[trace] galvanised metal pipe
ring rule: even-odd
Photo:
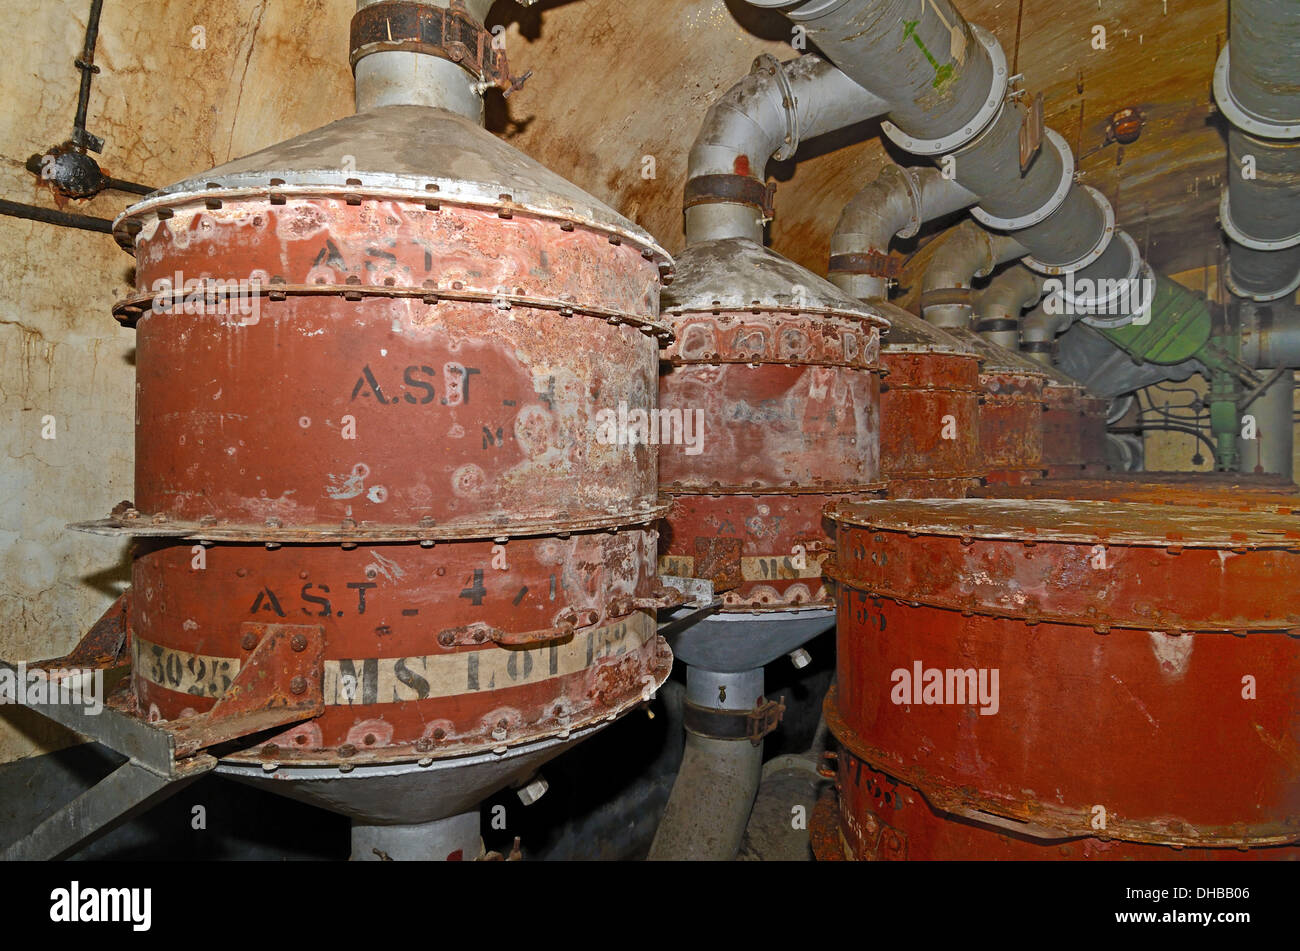
[[[978,43],[970,25],[948,0],[920,4],[914,0],[805,0],[749,0],[753,5],[768,8],[794,6],[785,13],[804,30],[814,46],[851,77],[889,102],[891,120],[911,135],[928,139],[947,135],[971,121],[984,104],[994,83],[994,64],[986,48]]]
[[[743,237],[762,244],[765,216],[762,209],[749,202],[720,200],[715,194],[698,203],[692,202],[693,186],[705,176],[741,176],[765,185],[767,161],[778,153],[782,159],[792,156],[801,141],[883,114],[888,103],[868,92],[824,59],[807,54],[782,64],[770,57],[759,57],[752,71],[714,102],[708,111],[689,155],[685,224],[687,245],[708,240]]]
[[[894,237],[912,238],[924,223],[970,206],[978,197],[936,169],[902,167],[889,163],[880,172],[875,180],[860,190],[843,209],[831,238],[828,280],[852,297],[862,300],[888,298],[888,279],[876,272]]]
[[[947,328],[968,328],[972,321],[974,295],[970,291],[974,277],[987,277],[998,265],[1024,256],[1027,250],[1012,237],[992,233],[968,219],[951,231],[932,260],[925,273],[921,303],[922,316],[935,325]]]
[[[1259,369],[1271,369],[1279,367],[1300,367],[1300,316],[1294,307],[1285,302],[1276,302],[1271,304],[1242,304],[1238,310],[1241,333],[1241,358],[1247,365]]]
[[[734,861],[739,850],[761,780],[763,743],[742,739],[715,739],[693,732],[688,725],[683,761],[648,857],[653,861]],[[731,673],[714,672],[695,667],[687,667],[687,704],[702,708],[735,711],[752,710],[762,696],[764,679],[763,668]]]
[[[1232,243],[1228,285],[1235,295],[1262,302],[1288,297],[1300,284],[1300,147],[1300,73],[1300,19],[1291,0],[1234,0],[1230,6],[1230,44],[1223,49],[1215,71],[1214,92],[1219,109],[1230,120],[1228,185],[1220,206],[1220,220]]]
[[[1293,476],[1294,433],[1293,428],[1294,374],[1289,371],[1283,373],[1269,387],[1246,406],[1243,413],[1254,418],[1255,438],[1239,440],[1239,472],[1258,472],[1282,475],[1289,479]]]
[[[1230,5],[1230,43],[1220,55],[1218,74],[1224,74],[1222,80],[1216,83],[1216,98],[1221,108],[1229,108],[1241,113],[1241,117],[1228,116],[1236,126],[1245,128],[1240,118],[1273,126],[1288,126],[1300,122],[1300,35],[1300,22],[1293,0],[1234,0]],[[1248,129],[1270,138],[1293,138],[1281,129]],[[1220,96],[1220,88],[1229,95]]]
[[[1048,312],[1043,304],[1039,303],[1020,321],[1020,335],[1019,348],[1022,353],[1031,359],[1045,366],[1051,366],[1055,363],[1052,358],[1056,337],[1068,329],[1072,321],[1070,316],[1062,313],[1053,314]]]
[[[1232,127],[1228,134],[1229,160],[1228,184],[1220,206],[1220,221],[1232,244],[1228,280],[1230,291],[1239,296],[1263,302],[1287,297],[1300,286],[1300,141],[1265,140]]]
[[[1073,182],[1074,160],[1067,144],[1053,130],[1027,169],[1020,168],[1019,134],[1025,118],[1025,106],[1007,99],[1008,71],[1004,54],[991,34],[970,25],[947,0],[919,4],[910,0],[748,0],[758,7],[782,7],[826,56],[862,86],[890,101],[886,132],[899,146],[945,163],[958,183],[980,196],[981,206],[974,214],[984,225],[1013,235],[1033,258],[1025,263],[1046,274],[1089,270],[1092,277],[1121,279],[1140,270],[1135,245],[1125,244],[1116,254],[1104,255],[1116,234],[1113,211],[1102,194]]]
[[[446,109],[482,124],[485,120],[480,80],[465,68],[449,59],[408,50],[384,50],[365,56],[355,66],[355,105],[358,113],[393,105],[421,105]],[[481,24],[495,0],[462,0],[470,16]],[[450,0],[411,0],[425,5],[446,8],[450,6]],[[357,0],[358,12],[387,0]]]
[[[988,286],[977,295],[975,307],[975,330],[985,339],[1011,350],[1018,349],[1020,335],[1020,317],[1025,308],[1037,304],[1042,297],[1044,278],[1023,265],[1017,264],[995,276]]]

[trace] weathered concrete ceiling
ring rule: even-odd
[[[673,251],[682,245],[680,200],[690,142],[710,101],[745,73],[760,52],[791,58],[790,23],[779,15],[755,10],[741,0],[664,0],[648,6],[603,0],[545,0],[528,9],[498,2],[490,20],[508,25],[509,51],[515,71],[535,70],[525,90],[492,110],[493,129],[643,224]],[[1063,134],[1081,157],[1081,180],[1102,190],[1116,206],[1121,222],[1162,269],[1178,270],[1212,261],[1219,238],[1215,212],[1227,155],[1210,92],[1213,65],[1227,33],[1226,0],[1112,0],[1067,4],[1054,0],[957,0],[965,16],[995,32],[1029,93],[1044,92],[1048,123]],[[781,182],[770,240],[774,249],[823,274],[830,230],[844,202],[889,159],[874,124],[801,147],[797,161],[769,168]],[[1128,147],[1105,143],[1109,117],[1126,106],[1141,109],[1148,121],[1139,140]],[[1093,49],[1094,25],[1106,27],[1107,49]],[[654,178],[642,177],[647,155],[654,160]],[[912,161],[895,151],[893,161]]]

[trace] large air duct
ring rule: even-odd
[[[1300,287],[1300,90],[1300,17],[1290,0],[1233,0],[1230,6],[1230,36],[1214,72],[1214,94],[1220,110],[1233,125],[1229,132],[1229,175],[1220,208],[1220,221],[1232,245],[1227,283],[1235,295],[1263,303],[1285,297]]]

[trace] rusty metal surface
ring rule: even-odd
[[[603,439],[603,414],[655,408],[659,341],[671,335],[657,319],[660,283],[672,266],[653,240],[625,219],[479,128],[440,110],[392,106],[338,122],[163,191],[128,210],[117,223],[118,236],[137,256],[137,295],[117,309],[138,331],[136,496],[91,530],[158,536],[136,549],[128,613],[133,652],[131,712],[206,739],[256,721],[270,739],[226,754],[230,761],[353,770],[356,766],[430,762],[576,736],[648,700],[670,672],[671,654],[657,632],[653,608],[671,600],[655,578],[656,445]],[[259,633],[295,646],[305,624],[318,630],[314,668],[258,664]],[[284,702],[243,702],[241,685],[251,677]],[[355,169],[329,168],[321,156],[348,155]]]
[[[948,812],[1016,823],[1019,833],[1045,839],[1094,835],[1097,805],[1105,809],[1107,836],[1126,841],[1189,846],[1266,846],[1300,841],[1300,761],[1295,702],[1300,686],[1300,619],[1292,595],[1300,584],[1300,525],[1271,513],[1055,500],[939,500],[848,503],[829,513],[837,522],[837,556],[823,567],[839,591],[838,689],[827,706],[828,722],[839,740],[868,764],[923,792],[930,805]],[[999,676],[995,702],[956,697],[952,672]],[[1251,784],[1204,783],[1207,761],[1223,776],[1251,776]],[[900,684],[915,674],[919,686],[899,694]]]
[[[641,519],[654,499],[653,446],[602,445],[594,439],[597,413],[623,402],[646,410],[654,401],[656,341],[632,326],[523,307],[379,297],[264,300],[257,314],[147,313],[138,322],[137,508],[146,518],[276,528],[346,529],[366,524],[434,527],[453,533],[508,534],[511,520],[589,523],[592,518]],[[221,209],[187,206],[142,231],[137,240],[138,284],[142,291],[180,274],[208,276],[219,259],[223,275],[282,276],[291,284],[418,285],[429,277],[436,285],[598,302],[620,311],[651,317],[657,276],[640,254],[583,228],[566,231],[540,221],[463,209],[432,210],[393,202],[351,205],[343,199],[291,200],[280,206],[227,201]],[[440,449],[432,458],[426,447],[432,439]]]
[[[755,610],[784,610],[827,605],[831,602],[822,578],[822,562],[830,552],[829,524],[823,517],[824,506],[844,496],[763,494],[765,495],[682,495],[674,498],[670,515],[661,528],[659,568],[661,574],[712,579],[726,611]]]
[[[660,410],[696,419],[702,443],[664,445],[659,451],[661,489],[672,494],[722,492],[826,493],[869,490],[880,485],[879,375],[870,371],[832,366],[795,366],[758,362],[744,365],[677,365],[660,377]]]
[[[1084,393],[1080,441],[1085,475],[1094,476],[1103,474],[1108,471],[1108,460],[1106,448],[1107,438],[1107,417],[1109,405],[1109,400]]]
[[[259,622],[246,622],[241,625],[243,657],[233,678],[214,704],[204,712],[181,717],[165,725],[176,739],[176,756],[185,756],[220,743],[316,717],[324,711],[323,684],[323,628],[314,624],[270,624]]]
[[[1100,478],[1054,479],[1017,486],[986,486],[972,492],[972,496],[992,498],[1092,500],[1208,508],[1212,507],[1244,511],[1260,510],[1286,515],[1300,511],[1300,487],[1275,477],[1230,473],[1173,473],[1140,472],[1136,473],[1107,473]]]
[[[820,794],[809,819],[808,827],[810,844],[815,860],[820,861],[845,861],[850,857],[846,852],[845,844],[841,836],[838,798],[833,788],[827,788]]]
[[[324,715],[290,732],[283,743],[298,757],[332,755],[348,742],[372,755],[426,739],[444,756],[478,745],[501,745],[494,734],[505,719],[504,740],[517,744],[568,721],[570,728],[657,688],[658,643],[653,618],[637,602],[655,595],[654,532],[631,529],[617,533],[580,533],[562,538],[447,543],[428,549],[408,544],[347,549],[331,546],[290,547],[272,551],[259,546],[218,545],[205,550],[203,570],[195,570],[192,548],[172,545],[139,555],[133,570],[132,626],[136,647],[134,679],[142,710],[171,721],[204,710],[230,687],[250,652],[247,623],[318,624],[325,629]]]
[[[1083,400],[1085,391],[1079,386],[1058,385],[1050,380],[1043,390],[1044,405],[1043,422],[1043,463],[1049,478],[1068,478],[1080,475],[1085,465],[1083,441],[1084,407]]]
[[[977,484],[982,474],[980,384],[977,360],[971,355],[938,352],[894,351],[887,347],[882,351],[882,362],[887,372],[881,395],[881,471],[889,482],[888,491],[891,497],[959,497]]]
[[[661,534],[660,571],[665,574],[711,580],[727,611],[773,611],[826,606],[830,601],[821,580],[820,561],[830,547],[821,509],[837,495],[865,495],[883,488],[880,466],[880,330],[889,324],[876,307],[848,298],[834,286],[750,240],[732,239],[694,244],[679,259],[676,281],[665,293],[663,309],[677,337],[665,354],[670,369],[659,377],[660,408],[697,420],[702,442],[662,446],[659,454],[661,494],[673,503]]]
[[[978,818],[958,817],[935,809],[921,792],[871,767],[846,750],[841,750],[837,784],[838,798],[830,791],[820,800],[810,820],[810,834],[818,860],[1007,861],[1178,861],[1295,860],[1300,857],[1300,847],[1284,846],[1255,849],[1176,847],[1136,843],[1094,836],[1038,841],[1015,831],[979,822]]]
[[[991,343],[968,329],[948,328],[946,332],[974,350],[981,359],[980,382],[985,394],[980,408],[980,443],[983,469],[987,470],[985,477],[991,483],[1018,483],[1038,478],[1045,472],[1044,449],[1045,369],[1019,354]]]

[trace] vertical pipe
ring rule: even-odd
[[[1254,417],[1255,438],[1240,440],[1239,468],[1241,472],[1279,474],[1289,478],[1293,478],[1294,374],[1289,371],[1284,373],[1267,389],[1250,403],[1244,411],[1245,416]]]
[[[689,726],[691,706],[712,710],[744,711],[753,709],[763,692],[763,668],[733,673],[722,673],[687,667],[687,725],[685,755],[649,854],[650,860],[732,861],[738,854],[761,779],[763,745],[746,739],[715,739],[698,734]]]

